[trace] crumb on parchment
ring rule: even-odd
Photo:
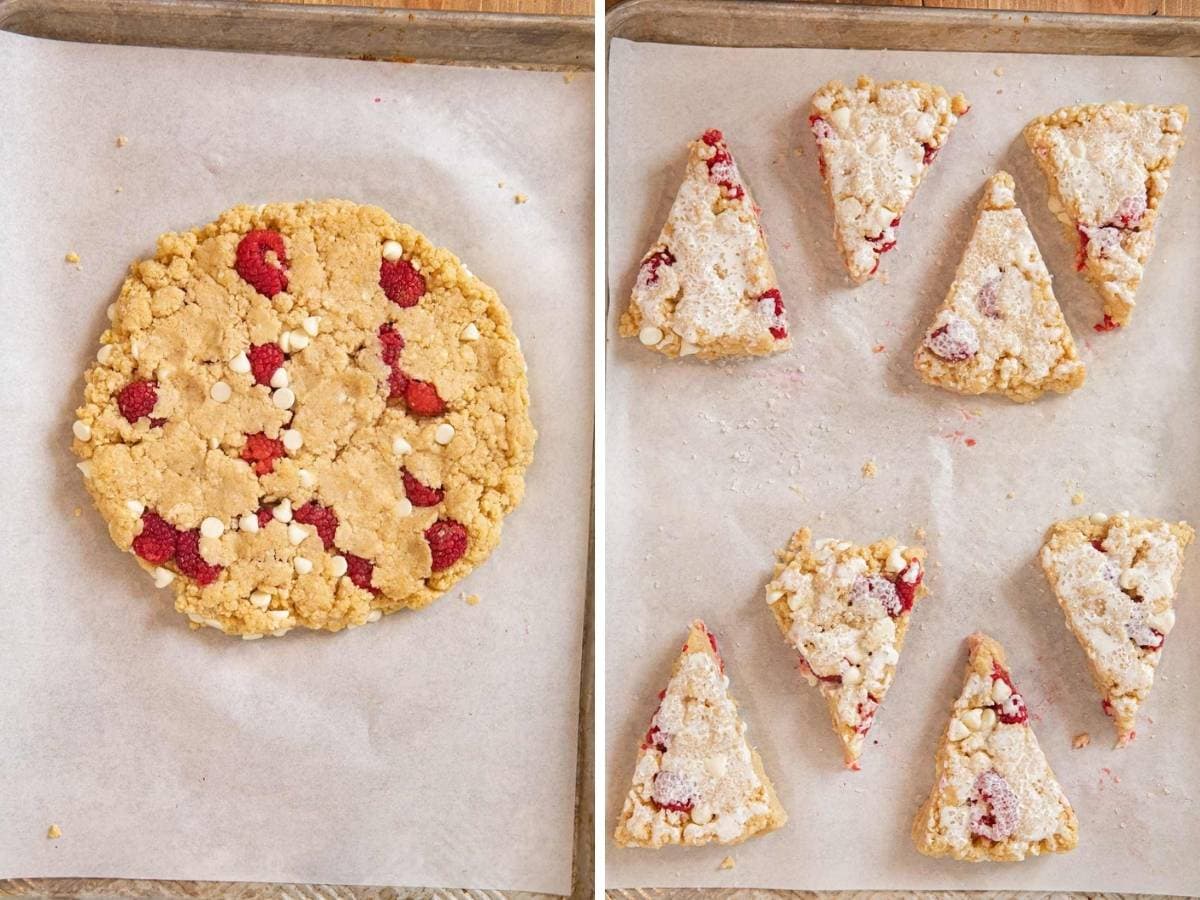
[[[57,824],[51,824],[47,831],[47,839],[56,839],[62,837],[62,832],[60,828]]]
[[[127,137],[124,135],[118,135],[115,140],[115,144],[117,148],[122,148],[127,145],[128,141]]]
[[[569,84],[573,81],[577,73],[578,70],[570,69],[563,73],[563,79],[564,83]]]
[[[78,506],[74,508],[73,513],[74,517],[79,518],[82,514],[82,508]]]
[[[527,203],[528,199],[527,195],[519,193],[514,196],[514,200],[515,204],[520,205]]]
[[[735,866],[735,859],[731,856],[726,856],[720,864],[719,868],[723,870],[732,870]]]
[[[468,594],[464,593],[463,598],[467,605],[472,606],[478,605],[480,601],[480,597],[476,594]]]
[[[1090,744],[1090,737],[1089,733],[1085,732],[1075,736],[1072,743],[1073,749],[1082,749]]]
[[[866,479],[873,479],[878,474],[878,470],[876,464],[873,459],[868,459],[863,464],[861,468],[862,477]]]
[[[79,255],[74,251],[68,251],[64,257],[65,262],[74,265],[79,265],[80,261]]]
[[[1086,498],[1083,492],[1075,492],[1071,498],[1072,505],[1078,506],[1084,503]]]

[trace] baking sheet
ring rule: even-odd
[[[0,403],[5,419],[0,646],[0,876],[92,876],[255,881],[433,885],[570,892],[580,661],[586,584],[591,436],[592,76],[532,73],[62,44],[0,34],[0,167],[7,179],[0,201],[0,291],[7,318]],[[485,565],[434,606],[343,635],[292,633],[280,640],[243,643],[207,630],[193,634],[136,567],[113,549],[87,498],[69,450],[70,422],[105,316],[130,262],[152,253],[158,233],[203,224],[234,203],[331,196],[378,204],[454,251],[505,299],[526,353],[539,440],[524,503],[506,522],[502,544]],[[69,250],[82,257],[78,269],[62,261]],[[61,826],[63,838],[46,840],[49,824]]]
[[[606,809],[610,832],[631,778],[637,746],[691,617],[702,616],[722,640],[734,693],[791,820],[782,830],[737,846],[652,852],[607,846],[609,887],[706,886],[809,889],[1134,891],[1193,894],[1200,888],[1199,766],[1200,715],[1190,697],[1200,682],[1200,656],[1187,651],[1200,637],[1200,562],[1190,561],[1180,588],[1179,616],[1133,746],[1117,753],[1076,639],[1068,632],[1035,558],[1051,521],[1100,510],[1200,519],[1200,483],[1193,471],[1200,419],[1192,403],[1200,379],[1194,280],[1200,270],[1197,125],[1178,161],[1133,324],[1121,333],[1095,334],[1100,300],[1073,270],[1073,250],[1046,209],[1044,182],[1019,133],[1027,120],[1066,104],[1109,99],[1200,104],[1200,64],[1193,60],[667,46],[612,40],[609,61],[609,210]],[[759,204],[787,307],[795,348],[773,359],[721,365],[666,360],[614,332],[641,257],[656,237],[682,175],[685,142],[709,127],[722,127]],[[894,684],[871,733],[859,773],[846,773],[820,692],[805,683],[763,600],[775,552],[805,523],[822,535],[869,541],[889,534],[913,544],[917,526],[926,529],[931,596],[917,609]],[[911,819],[931,788],[935,747],[961,683],[967,633],[983,628],[1004,643],[1042,745],[1080,817],[1080,847],[1070,854],[1003,866],[926,859],[909,842]],[[983,183],[998,167],[1010,171],[1090,373],[1080,392],[1020,407],[1002,399],[960,397],[920,383],[911,356],[954,275]],[[918,77],[964,92],[972,103],[903,219],[898,246],[883,261],[884,279],[851,291],[837,253],[806,119],[810,95],[830,77],[850,82],[864,70],[880,79]],[[1072,737],[1090,732],[1091,746],[1073,751]]]

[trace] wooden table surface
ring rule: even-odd
[[[857,0],[873,5],[890,5],[1032,11],[1079,12],[1176,16],[1200,16],[1200,0]],[[550,14],[591,15],[596,6],[593,0],[300,0],[309,3],[337,3],[360,6],[399,7],[418,9],[519,12]],[[605,0],[610,8],[621,0]]]

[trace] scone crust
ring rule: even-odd
[[[1172,522],[1151,518],[1098,514],[1057,522],[1049,528],[1040,556],[1043,571],[1063,612],[1066,626],[1076,637],[1088,658],[1090,673],[1117,732],[1118,747],[1127,745],[1135,736],[1137,711],[1148,697],[1165,642],[1175,622],[1174,599],[1182,573],[1184,552],[1194,539],[1195,531],[1185,522]],[[1105,578],[1092,579],[1092,586],[1076,584],[1093,572],[1099,573],[1102,566],[1112,566],[1111,574],[1122,593],[1136,593],[1140,599],[1132,608],[1161,638],[1157,649],[1142,648],[1130,641],[1118,656],[1102,656],[1089,631],[1098,625],[1102,630],[1115,611],[1105,599]],[[1117,622],[1116,634],[1100,634],[1106,646],[1114,646],[1130,635],[1120,633],[1125,624]],[[1120,605],[1127,606],[1124,596],[1113,596]],[[1135,565],[1141,574],[1129,572]]]
[[[892,537],[864,546],[836,540],[822,541],[814,548],[810,528],[801,528],[794,533],[785,549],[779,553],[773,577],[766,589],[768,605],[784,638],[801,654],[801,670],[811,685],[819,686],[842,744],[845,766],[856,770],[868,732],[894,678],[912,611],[918,601],[929,593],[923,582],[925,551],[919,547],[902,547]],[[895,584],[906,578],[911,582],[909,606],[894,616],[864,600],[860,609],[851,600],[858,579],[874,580],[874,587],[887,592],[884,582]],[[854,646],[855,663],[845,661],[846,647]]]
[[[996,393],[1018,402],[1037,400],[1046,390],[1065,394],[1084,385],[1086,371],[1052,289],[1051,278],[1021,210],[1016,206],[1012,176],[1002,170],[990,178],[978,206],[972,235],[945,300],[914,357],[914,367],[925,382],[964,394]],[[961,341],[964,358],[959,359],[940,344],[951,327],[962,330],[971,347]],[[949,359],[934,351],[941,346]]]
[[[633,783],[613,833],[618,846],[658,849],[669,844],[695,846],[711,843],[734,844],[783,826],[788,819],[764,770],[760,755],[745,742],[745,727],[737,714],[736,702],[727,693],[728,682],[716,641],[701,620],[693,622],[667,688],[660,694],[660,706],[641,745]],[[667,771],[703,780],[693,806],[686,811],[661,808],[654,798],[656,776]],[[705,730],[711,739],[723,739],[722,747],[701,746],[697,727]],[[679,733],[659,727],[677,724]],[[706,696],[695,695],[699,688]]]
[[[499,541],[502,518],[520,502],[536,436],[531,420],[524,361],[507,311],[494,291],[469,272],[456,256],[376,207],[333,200],[234,207],[205,227],[160,236],[154,257],[133,264],[114,306],[96,361],[87,371],[73,449],[114,543],[175,593],[175,607],[194,623],[242,636],[280,635],[296,627],[334,631],[376,620],[383,613],[426,606],[483,561]],[[192,544],[159,563],[142,558],[134,546],[152,512]],[[273,244],[262,265],[286,271],[286,285],[267,296],[244,276],[246,242],[251,232]],[[153,412],[130,421],[120,406],[121,391],[137,380],[154,384]],[[382,284],[385,246],[420,294],[390,301]],[[438,414],[416,414],[393,389],[418,381],[443,404]],[[258,344],[289,348],[265,385],[247,360]],[[465,531],[466,551],[448,566],[436,569],[432,546],[443,538],[460,544]],[[253,436],[273,454],[266,462],[249,451]],[[183,572],[197,568],[196,548],[206,569],[199,580]],[[286,260],[278,260],[273,246],[284,246]]]
[[[822,177],[834,218],[834,235],[852,283],[862,284],[877,273],[882,254],[894,247],[900,220],[934,157],[944,146],[953,126],[970,108],[962,94],[950,95],[943,87],[916,81],[877,82],[863,74],[852,89],[835,79],[818,90],[812,100],[809,124],[816,138]]]
[[[1098,330],[1129,324],[1144,270],[1155,242],[1155,226],[1169,179],[1171,167],[1184,142],[1183,131],[1189,115],[1185,105],[1142,105],[1115,101],[1064,107],[1027,124],[1025,139],[1047,180],[1049,209],[1061,223],[1070,243],[1077,247],[1077,266],[1101,296],[1105,318]],[[1100,156],[1085,168],[1080,161],[1091,156]]]
[[[952,789],[952,773],[956,765],[961,767],[966,743],[977,738],[978,734],[954,741],[951,735],[956,722],[961,723],[963,713],[993,701],[988,696],[980,697],[977,685],[993,685],[997,667],[1007,675],[1008,669],[1002,647],[994,639],[977,632],[968,638],[969,656],[965,672],[963,693],[956,702],[936,755],[934,786],[928,799],[915,817],[911,837],[922,854],[973,862],[987,861],[1014,862],[1033,855],[1071,851],[1078,844],[1078,821],[1028,725],[996,723],[993,729],[1006,729],[1018,739],[1007,743],[1006,760],[984,742],[984,756],[992,755],[992,760],[978,764],[968,759],[972,775],[986,764],[1014,782],[1018,775],[1035,783],[1021,787],[1023,803],[1036,806],[1043,821],[1036,840],[1008,839],[996,841],[977,834],[966,835],[966,841],[956,840],[943,824],[943,788]],[[1019,831],[1027,829],[1028,812],[1022,810]],[[966,803],[967,797],[957,797],[958,803]],[[1006,766],[1015,766],[1015,771],[1006,771]]]
[[[770,260],[758,208],[722,134],[714,129],[688,144],[688,159],[682,184],[657,241],[644,256],[628,304],[618,323],[619,335],[638,338],[644,346],[669,357],[692,356],[707,360],[740,356],[765,356],[791,348],[777,276]]]

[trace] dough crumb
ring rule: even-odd
[[[567,70],[563,75],[563,79],[564,83],[569,84],[574,80],[576,74],[577,74],[576,70]]]
[[[117,135],[115,142],[117,148],[122,148],[126,146],[128,142],[127,136],[122,135]]]
[[[874,460],[869,459],[864,462],[861,468],[862,477],[866,479],[872,479],[877,476],[878,470]]]
[[[502,190],[505,186],[505,181],[501,180],[497,182],[497,187]]]
[[[68,251],[64,258],[67,263],[74,265],[78,265],[80,262],[80,257],[75,251]]]
[[[467,605],[472,606],[478,605],[480,601],[480,597],[476,594],[464,594],[463,598]]]
[[[1077,506],[1082,505],[1085,501],[1085,495],[1081,492],[1076,492],[1071,498],[1071,504]]]
[[[919,526],[914,529],[914,535],[918,541],[925,541],[926,537],[926,531],[923,527]]]
[[[996,67],[994,70],[994,74],[997,76],[1004,76],[1004,71],[1003,67]]]
[[[723,870],[732,870],[735,866],[735,859],[731,856],[726,856],[720,864],[719,868]]]
[[[528,197],[523,194],[519,193],[514,196],[514,201],[517,205],[521,205],[527,203]]]
[[[1082,749],[1090,744],[1090,735],[1085,732],[1075,736],[1072,743],[1073,749]]]
[[[73,515],[77,518],[81,516],[82,512],[82,508],[77,506],[73,511]]]
[[[57,824],[51,824],[47,831],[47,839],[56,839],[62,837],[62,832]]]
[[[1010,491],[1006,493],[1006,498],[1010,500],[1015,499],[1015,492],[1011,491]]]
[[[881,343],[876,345],[872,349],[872,353],[878,354],[884,352],[886,348],[884,344]]]

